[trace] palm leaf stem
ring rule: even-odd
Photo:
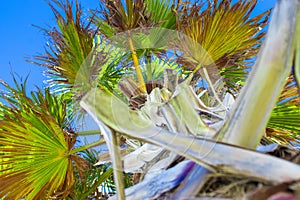
[[[81,136],[96,135],[100,133],[100,131],[98,130],[89,130],[87,131],[83,131],[76,133],[80,136]]]
[[[216,98],[217,102],[221,104],[219,105],[222,105],[222,108],[223,106],[225,110],[227,109],[226,106],[224,106],[224,104],[223,104],[215,90],[211,80],[208,73],[207,69],[204,67],[203,66],[203,70],[207,83],[208,81],[209,86],[211,89],[215,98]]]
[[[101,140],[85,145],[82,146],[71,150],[68,154],[71,155],[75,153],[76,153],[86,150],[90,148],[104,144],[105,144],[105,140],[101,139]]]
[[[116,188],[118,188],[118,191],[117,196],[119,200],[124,200],[125,198],[125,190],[123,172],[122,161],[120,149],[120,134],[114,131],[112,131],[112,140],[114,156],[112,156],[112,160],[114,164],[113,169],[114,167],[113,171],[115,176],[114,177],[116,185]]]
[[[134,65],[136,72],[137,77],[139,85],[143,91],[144,92],[146,92],[146,87],[142,72],[139,63],[136,51],[134,46],[133,41],[130,35],[130,33],[128,30],[129,35],[128,33],[129,37],[128,40],[130,49],[132,53],[132,57]]]

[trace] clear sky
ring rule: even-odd
[[[42,74],[43,68],[37,66],[24,61],[24,57],[30,57],[39,53],[43,53],[46,41],[42,31],[31,25],[46,27],[47,25],[52,26],[54,25],[54,18],[52,13],[45,0],[1,0],[0,3],[1,10],[0,15],[0,31],[1,35],[0,40],[0,78],[12,84],[12,82],[10,74],[11,70],[24,78],[29,72],[30,74],[28,82],[29,89],[33,89],[35,85],[42,86],[44,78]],[[258,0],[258,4],[254,14],[260,13],[274,6],[277,0]],[[92,9],[98,6],[99,0],[79,0],[85,10]]]
[[[46,41],[44,33],[33,25],[44,27],[55,25],[54,17],[51,10],[45,0],[0,0],[0,5],[1,9],[0,16],[0,31],[1,35],[0,40],[0,78],[12,84],[10,72],[11,74],[11,70],[23,77],[30,73],[28,84],[30,86],[28,89],[32,88],[33,90],[35,84],[41,86],[45,79],[42,74],[44,68],[25,62],[25,58],[42,53],[44,53],[44,49]],[[85,10],[92,8],[96,8],[98,5],[98,0],[80,0]]]

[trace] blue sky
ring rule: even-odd
[[[1,10],[0,15],[0,30],[1,34],[0,41],[0,78],[12,84],[12,82],[10,74],[11,70],[24,78],[29,72],[30,74],[28,82],[29,90],[33,89],[35,85],[42,86],[45,79],[42,74],[43,68],[37,66],[24,61],[24,57],[29,57],[44,52],[46,40],[42,31],[31,25],[35,25],[43,27],[54,25],[54,18],[50,9],[45,0],[1,0],[0,3]],[[254,14],[260,13],[274,6],[277,0],[258,0],[258,4]],[[79,0],[85,10],[92,9],[98,6],[99,0]]]
[[[35,84],[41,86],[45,78],[42,75],[43,68],[37,66],[24,61],[26,57],[30,57],[39,53],[43,53],[46,41],[45,37],[42,31],[32,25],[42,26],[41,27],[53,26],[55,22],[51,10],[45,0],[1,0],[0,3],[1,10],[0,15],[0,30],[1,34],[0,41],[0,78],[12,84],[11,75],[10,76],[11,70],[24,78],[29,72],[30,74],[28,82],[29,89],[33,89]],[[98,3],[98,0],[80,0],[85,10],[97,7]]]

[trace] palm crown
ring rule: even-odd
[[[205,161],[193,154],[196,147],[191,146],[190,150],[184,151],[185,144],[196,137],[196,145],[200,144],[202,140],[208,143],[218,140],[247,148],[255,148],[261,142],[274,142],[291,146],[299,144],[300,120],[299,74],[300,68],[299,59],[299,36],[283,47],[291,55],[285,55],[289,61],[295,58],[295,66],[291,72],[289,62],[282,62],[278,57],[278,62],[273,64],[275,68],[286,67],[282,74],[266,70],[270,64],[262,52],[259,56],[258,63],[253,70],[251,64],[257,56],[265,36],[265,28],[269,21],[270,10],[252,18],[250,16],[258,1],[238,1],[234,4],[229,0],[200,1],[196,3],[164,0],[135,0],[117,1],[105,0],[100,2],[100,10],[93,10],[88,19],[83,19],[83,13],[77,0],[74,5],[68,1],[52,0],[50,4],[58,26],[50,30],[43,29],[47,34],[51,42],[44,55],[35,57],[30,61],[46,68],[49,75],[50,88],[40,89],[28,95],[26,91],[26,81],[19,84],[16,79],[14,88],[1,81],[7,91],[0,96],[7,104],[0,103],[0,196],[9,199],[47,199],[51,198],[70,199],[81,199],[101,197],[107,197],[104,191],[99,192],[100,186],[107,187],[113,192],[117,192],[119,198],[124,198],[124,188],[141,181],[135,179],[135,174],[130,173],[123,177],[119,151],[117,147],[126,143],[131,145],[135,148],[139,147],[137,139],[144,145],[154,144],[163,149],[158,151],[169,152],[173,166],[178,154],[192,160],[212,171],[216,170],[217,164],[211,160]],[[100,167],[94,166],[96,159],[92,147],[104,144],[104,140],[76,147],[76,138],[86,132],[76,132],[78,116],[87,112],[97,120],[109,150],[112,166],[108,162]],[[281,81],[262,97],[255,95],[255,80],[268,76],[270,72]],[[255,112],[251,106],[243,107],[251,98],[262,114],[257,116],[258,123],[247,125],[247,119],[255,119]],[[261,173],[255,167],[249,172],[253,177],[264,176],[265,180],[275,181],[266,171]],[[216,158],[223,162],[219,149],[230,149],[235,152],[237,147],[217,143]],[[284,31],[298,32],[300,22],[291,20],[289,29]],[[148,137],[148,131],[158,131],[165,135],[164,140],[159,136]],[[299,1],[293,0],[294,14],[299,16],[300,8]],[[240,162],[231,168],[241,172],[245,167]],[[130,159],[135,151],[128,148],[125,153]],[[274,45],[269,38],[263,52]],[[259,156],[243,149],[250,159]],[[177,140],[171,136],[174,132],[185,133],[185,137],[179,133]],[[267,77],[260,85],[266,86],[272,78]],[[123,113],[129,119],[113,118]],[[167,140],[174,140],[174,144],[167,146]],[[275,177],[279,176],[276,170],[272,168]],[[235,107],[231,107],[232,103],[237,97]],[[292,168],[298,171],[295,166],[287,164]],[[246,90],[253,92],[250,97]],[[225,162],[232,164],[230,158]],[[286,8],[289,3],[282,3]],[[283,165],[279,160],[273,161]],[[264,63],[267,68],[262,70]],[[257,75],[259,69],[262,75]],[[248,131],[253,128],[253,134]],[[120,134],[125,134],[120,140]],[[258,101],[264,98],[265,102]],[[123,181],[127,181],[125,187]]]

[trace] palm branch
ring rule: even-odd
[[[264,45],[259,54],[255,65],[246,83],[238,97],[236,105],[231,112],[229,119],[220,133],[225,134],[225,141],[229,141],[247,145],[248,147],[253,148],[258,144],[265,133],[265,130],[268,125],[272,128],[282,128],[284,133],[288,132],[293,133],[295,139],[298,127],[291,127],[291,124],[296,125],[298,120],[297,116],[299,112],[299,107],[288,102],[293,103],[297,102],[298,97],[297,90],[294,86],[293,80],[287,81],[291,71],[292,63],[294,56],[294,41],[297,37],[296,30],[296,26],[297,22],[295,17],[299,11],[298,5],[295,0],[289,4],[280,2],[281,7],[274,10],[273,16]],[[258,127],[255,131],[251,128],[254,124]],[[284,117],[291,122],[282,121]],[[252,144],[248,144],[250,136]],[[248,132],[249,137],[244,137],[243,134],[247,135]],[[279,97],[279,104],[275,107],[278,100]],[[251,116],[252,111],[257,111]],[[273,51],[278,47],[279,51]],[[277,34],[280,27],[280,34]],[[281,116],[284,112],[285,116]],[[282,120],[280,124],[278,120]],[[291,8],[292,12],[288,10]]]
[[[82,11],[77,0],[76,3],[75,13],[74,13],[72,4],[68,1],[64,2],[56,0],[52,0],[53,4],[49,3],[50,6],[55,16],[57,27],[51,30],[43,29],[49,38],[51,43],[49,44],[45,55],[36,56],[34,63],[49,69],[47,72],[50,76],[50,83],[61,85],[66,88],[72,88],[76,80],[79,71],[85,60],[91,52],[93,47],[93,34],[90,27],[90,24],[85,25],[82,21]],[[84,79],[89,79],[96,69],[88,69],[85,74],[80,74]],[[58,8],[63,10],[63,13],[59,12]],[[87,80],[85,84],[90,83]],[[80,72],[84,73],[85,71]]]
[[[115,189],[112,177],[112,169],[110,165],[95,166],[92,164],[97,162],[97,152],[93,149],[88,149],[80,153],[82,158],[89,163],[87,167],[84,172],[80,172],[76,167],[75,170],[75,180],[74,187],[71,193],[68,198],[73,199],[79,199],[77,200],[83,199],[106,198],[110,193],[114,192]],[[80,170],[80,165],[79,168]]]
[[[156,23],[160,28],[164,28],[172,30],[176,29],[176,14],[173,9],[174,9],[175,6],[173,2],[169,0],[145,0],[146,8],[146,13],[150,16],[149,19],[152,23]]]
[[[299,144],[300,132],[300,126],[299,128],[300,120],[300,99],[299,90],[297,84],[295,80],[294,74],[291,74],[288,79],[286,84],[279,98],[276,106],[272,112],[270,119],[267,126],[266,133],[267,138],[274,142],[284,144],[288,144],[293,146]]]
[[[248,66],[250,60],[255,57],[261,44],[262,39],[265,33],[261,31],[267,23],[269,11],[252,18],[249,17],[256,5],[257,1],[237,1],[236,3],[226,0],[221,1],[216,0],[206,2],[205,4],[202,0],[200,4],[188,4],[179,8],[178,28],[185,36],[178,45],[179,50],[183,52],[183,55],[179,57],[179,62],[185,64],[187,68],[195,73],[202,67],[206,67],[213,83],[222,76],[228,84],[233,89],[237,87],[233,82],[237,83],[239,80],[243,80],[245,76],[245,70]]]
[[[100,14],[100,17],[96,18],[94,23],[98,24],[99,29],[100,33],[105,34],[109,34],[105,36],[111,36],[111,33],[126,32],[128,36],[127,40],[132,54],[132,58],[140,86],[145,92],[145,83],[142,74],[135,48],[133,45],[131,37],[130,30],[148,24],[148,21],[145,12],[145,6],[143,0],[138,0],[134,1],[132,0],[128,0],[124,2],[120,1],[121,0],[115,1],[108,0],[106,1],[102,1]]]
[[[118,96],[122,95],[118,89],[117,85],[126,72],[126,74],[131,73],[131,69],[122,67],[128,65],[128,61],[130,56],[128,52],[126,52],[121,48],[119,48],[113,45],[106,39],[96,35],[97,41],[95,44],[96,52],[98,52],[95,57],[95,59],[105,60],[107,62],[98,62],[96,66],[101,69],[98,74],[96,74],[96,86],[112,93]]]
[[[1,103],[0,134],[0,157],[1,161],[0,166],[0,197],[19,199],[23,197],[31,199],[65,198],[72,194],[74,185],[80,175],[81,184],[89,184],[94,190],[87,189],[80,193],[83,199],[88,196],[110,176],[111,172],[101,173],[97,174],[102,176],[93,184],[84,182],[85,172],[92,164],[85,158],[76,153],[94,146],[99,145],[102,141],[84,145],[78,148],[74,148],[78,134],[74,130],[72,126],[75,119],[74,112],[68,112],[68,105],[67,101],[63,95],[56,95],[51,93],[49,87],[44,90],[38,89],[28,95],[26,91],[26,81],[19,83],[14,77],[15,89],[2,80],[1,84],[6,88],[6,92],[0,93],[0,99],[6,101],[6,105]]]
[[[137,29],[139,30],[144,28],[156,26],[170,29],[174,29],[176,25],[176,17],[172,10],[172,4],[170,1],[152,0],[147,1],[139,0],[134,1],[130,0],[124,2],[120,1],[114,1],[109,0],[101,2],[101,11],[94,11],[93,22],[95,24],[98,26],[100,33],[113,40],[112,38],[114,34],[121,33],[125,38],[126,43],[125,48],[131,49],[133,64],[135,68],[136,72],[137,79],[140,86],[144,92],[146,91],[145,84],[145,79],[142,75],[142,72],[139,61],[138,49],[135,44],[133,38],[135,34],[131,32]],[[148,75],[151,76],[151,72],[148,72]],[[122,38],[118,40],[123,42]],[[121,46],[124,48],[124,44]],[[152,79],[149,76],[148,79]]]
[[[66,129],[66,109],[64,103],[54,96],[50,94],[49,90],[45,90],[44,94],[40,89],[37,93],[32,93],[33,98],[26,96],[26,82],[20,85],[16,85],[17,89],[14,89],[3,82],[1,83],[9,90],[9,94],[1,94],[1,99],[6,100],[11,106],[1,105],[4,115],[0,122],[0,151],[1,149],[0,178],[1,182],[0,187],[0,196],[11,199],[19,199],[23,198],[34,199],[46,199],[52,197],[66,197],[70,191],[74,183],[72,160],[68,153],[73,146],[76,138],[71,129]]]
[[[295,172],[299,171],[299,166],[284,161],[251,151],[215,141],[193,136],[189,133],[176,133],[172,132],[159,127],[154,126],[152,121],[144,117],[141,111],[130,110],[124,103],[112,96],[104,93],[98,89],[94,89],[87,94],[80,104],[98,121],[99,128],[106,129],[109,138],[113,137],[109,130],[110,128],[116,131],[121,132],[127,135],[159,146],[184,156],[198,163],[212,172],[225,171],[227,170],[233,173],[242,174],[271,181],[284,181],[294,178]],[[141,193],[134,191],[140,186],[136,186],[128,191],[129,197],[133,198],[141,195],[144,198],[149,198],[150,195],[156,195],[156,193],[149,192]],[[274,162],[282,166],[288,166],[290,170],[285,171],[282,177],[282,171],[277,167],[270,167],[269,170],[260,170],[260,167],[266,164],[269,166]],[[239,155],[241,152],[246,160],[251,159],[260,160],[249,167],[250,163],[240,159]],[[198,124],[196,131],[201,134],[205,135],[205,131],[210,130],[206,127]],[[168,185],[176,181],[180,181],[176,173],[176,178],[172,177],[164,177],[170,179]],[[148,179],[138,185],[145,187],[149,181],[154,184]],[[116,160],[118,153],[111,149],[110,152],[112,157],[116,156]],[[185,122],[191,126],[195,125],[194,120]],[[162,179],[164,178],[158,175],[153,181]],[[152,188],[157,192],[165,186],[156,188]],[[107,140],[108,145],[116,145],[116,143],[110,144],[110,140]],[[193,107],[193,103],[189,102],[187,106]],[[116,109],[121,115],[115,116]],[[102,102],[101,107],[95,102]],[[122,193],[122,188],[118,188],[120,193]],[[112,162],[121,162],[119,159]],[[114,105],[114,109],[111,109],[111,105]],[[180,94],[186,97],[185,93]],[[163,171],[162,175],[167,175]],[[180,173],[184,174],[181,170]]]
[[[99,37],[95,37],[90,23],[85,24],[83,19],[82,10],[77,0],[76,3],[75,12],[73,9],[73,5],[67,0],[65,4],[61,1],[53,0],[53,4],[49,3],[56,18],[57,27],[50,30],[44,29],[51,42],[49,45],[45,55],[35,56],[32,62],[48,69],[49,70],[45,72],[50,76],[48,81],[55,92],[59,93],[63,92],[69,99],[80,99],[89,88],[94,87],[99,87],[111,93],[119,94],[117,90],[117,83],[122,76],[124,72],[123,68],[119,67],[126,54],[116,47],[109,44],[106,40]],[[69,94],[65,94],[68,92],[72,92]],[[70,104],[74,104],[73,100]],[[63,10],[61,13],[59,9]]]
[[[99,27],[99,31],[107,37],[110,38],[116,33],[125,32],[129,30],[143,27],[148,27],[159,26],[163,28],[174,29],[176,24],[176,16],[172,9],[173,3],[168,0],[129,0],[125,2],[119,1],[104,0],[100,2],[100,9],[92,11],[93,15],[92,22]]]

